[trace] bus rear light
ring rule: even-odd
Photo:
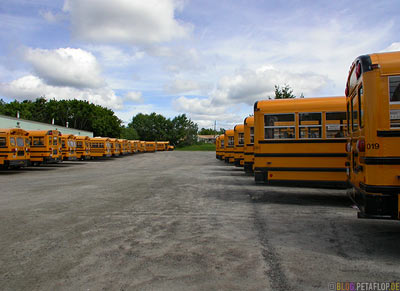
[[[356,77],[358,80],[361,75],[361,63],[358,63],[356,67]]]
[[[360,152],[365,152],[365,141],[363,140],[358,140],[356,144],[357,151]]]
[[[347,152],[351,152],[351,144],[349,141],[346,145],[345,143],[345,151]]]
[[[379,69],[380,67],[380,65],[378,64],[372,64],[371,67],[372,71],[374,69]]]

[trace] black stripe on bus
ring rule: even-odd
[[[254,143],[249,143],[251,144],[246,144],[246,146],[254,146]]]
[[[234,151],[225,151],[225,153],[234,153]]]
[[[254,153],[252,151],[251,153],[247,152],[243,154],[246,155],[254,155]]]
[[[378,130],[377,132],[377,136],[380,137],[400,137],[400,130],[388,130],[384,131],[382,130]]]
[[[257,157],[347,157],[347,154],[345,153],[255,153],[254,156]]]
[[[286,139],[284,140],[259,140],[258,143],[261,144],[270,144],[293,143],[345,143],[348,141],[345,139],[333,139],[329,140],[325,139],[320,139],[312,140],[314,139],[302,140],[294,140],[296,139],[290,140]]]
[[[388,186],[372,185],[368,185],[360,182],[360,188],[365,191],[367,192],[374,193],[378,193],[393,194],[397,195],[400,191],[400,186]]]
[[[237,145],[234,147],[243,147],[245,145]]]
[[[296,171],[303,172],[346,172],[346,168],[317,168],[297,167],[282,167],[284,168],[278,167],[269,167],[267,168],[256,168],[259,169],[264,169],[264,171],[269,171],[267,172],[274,171],[281,171],[298,172]]]
[[[360,157],[361,162],[366,164],[369,165],[400,165],[400,157]]]
[[[242,154],[245,152],[241,151],[237,151],[233,153]]]

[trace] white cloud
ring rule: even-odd
[[[142,93],[140,92],[135,92],[131,91],[133,92],[128,92],[124,95],[124,99],[125,101],[129,101],[137,103],[143,103]]]
[[[389,46],[380,52],[389,52],[400,51],[400,42],[395,42],[393,43]]]
[[[101,69],[95,57],[91,53],[81,49],[67,48],[60,48],[55,50],[39,49],[34,49],[28,48],[24,54],[25,60],[32,66],[36,74],[48,84],[54,86],[68,86],[78,88],[97,88],[105,86],[105,82],[101,75]]]
[[[199,84],[196,82],[192,80],[175,79],[171,84],[165,86],[165,90],[170,93],[176,94],[179,93],[186,93],[199,90],[200,88]]]
[[[138,114],[138,113],[149,114],[155,111],[154,106],[151,104],[143,104],[139,105],[134,105],[124,106],[124,108],[120,110],[116,110],[115,113],[123,122],[125,125],[131,122],[132,121],[132,117]]]
[[[176,20],[174,14],[176,10],[182,9],[182,2],[173,0],[116,0],[112,1],[106,0],[65,0],[63,11],[70,14],[73,34],[79,38],[88,41],[107,43],[127,43],[141,45],[146,45],[170,41],[170,40],[185,37],[189,34],[191,27]]]
[[[262,99],[266,99],[270,96],[274,96],[274,86],[289,84],[294,90],[294,94],[298,96],[302,93],[305,95],[315,95],[320,90],[328,84],[329,80],[326,76],[308,72],[298,73],[275,69],[272,65],[265,65],[254,70],[250,69],[241,69],[236,75],[223,77],[219,82],[217,88],[212,94],[211,103],[216,105],[238,103],[245,103],[251,106],[256,101]]]
[[[145,53],[144,51],[136,51],[132,50],[131,52],[126,52],[119,48],[114,46],[104,45],[89,45],[84,47],[98,56],[99,61],[103,66],[114,67],[118,67],[129,66],[133,64],[144,57]]]
[[[11,99],[24,100],[28,99],[32,100],[42,96],[50,99],[54,98],[58,100],[65,99],[73,99],[84,100],[113,109],[122,109],[122,102],[115,94],[113,90],[108,87],[90,89],[80,89],[69,87],[52,86],[45,83],[42,80],[36,76],[28,75],[15,80],[9,83],[0,83],[0,94]]]
[[[66,14],[62,13],[53,13],[52,11],[48,10],[43,10],[38,13],[46,20],[46,21],[53,24],[67,19],[67,18]]]

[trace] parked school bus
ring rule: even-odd
[[[90,138],[87,136],[76,136],[76,151],[77,159],[81,160],[85,160],[90,159]]]
[[[121,150],[121,154],[123,155],[127,155],[128,153],[128,141],[125,139],[119,139],[117,140],[120,144]]]
[[[77,160],[76,145],[76,138],[74,135],[70,134],[71,135],[63,135],[61,136],[62,148],[62,159],[65,160]]]
[[[109,138],[110,149],[111,151],[111,155],[115,157],[119,156],[121,153],[121,149],[120,144],[116,138]]]
[[[133,140],[134,151],[135,153],[139,152],[139,148],[140,142],[139,140]]]
[[[153,141],[146,141],[145,144],[145,151],[148,152],[155,152],[156,150],[156,143]]]
[[[219,159],[221,160],[225,160],[225,134],[223,134],[219,136],[220,140],[220,146]]]
[[[239,167],[244,166],[244,124],[239,124],[234,127],[234,163],[236,167]]]
[[[349,160],[348,167],[349,180],[353,188],[349,192],[350,197],[357,205],[359,209],[359,217],[372,218],[400,219],[400,156],[399,152],[400,146],[400,52],[392,52],[360,56],[352,64],[347,81],[346,92],[346,98],[348,122],[348,130],[349,142],[347,148]]]
[[[244,119],[244,147],[243,149],[244,153],[244,171],[247,173],[253,173],[254,155],[254,116],[250,116]]]
[[[215,143],[216,145],[216,159],[222,159],[220,158],[221,154],[221,136],[217,136],[216,139]]]
[[[29,134],[28,132],[22,129],[16,128],[11,129],[0,129],[0,167],[7,168],[15,168],[28,166],[30,157],[30,145],[28,136]]]
[[[138,148],[139,152],[144,153],[142,152],[146,152],[146,142],[144,141],[139,141],[138,146]]]
[[[224,139],[225,149],[224,154],[225,152],[224,159],[227,164],[228,163],[234,163],[234,131],[233,129],[231,130],[226,130],[225,132]]]
[[[156,141],[156,150],[159,151],[165,151],[166,149],[166,142],[162,141],[158,141],[157,143]]]
[[[111,157],[112,153],[111,152],[111,146],[110,139],[108,138],[94,137],[95,138],[90,138],[90,152],[91,158],[96,158]]]
[[[346,128],[345,97],[329,97],[325,98],[312,98],[265,100],[256,102],[254,106],[255,137],[254,146],[254,170],[256,183],[326,187],[335,187],[346,188],[347,184],[346,166],[346,154],[345,149],[346,139],[344,135]]]
[[[30,150],[30,161],[32,165],[35,165],[51,163],[57,163],[62,161],[62,156],[61,133],[57,130],[29,130]]]

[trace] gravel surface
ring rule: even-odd
[[[360,220],[343,191],[332,190],[258,186],[254,184],[254,178],[244,174],[243,170],[216,160],[214,152],[182,152],[176,151],[142,154],[106,160],[81,162],[68,162],[17,171],[0,171],[0,290],[328,290],[328,282],[347,281],[382,282],[400,280],[400,223],[395,221]]]

